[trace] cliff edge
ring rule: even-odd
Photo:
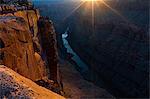
[[[0,88],[3,90],[0,90],[0,94],[1,98],[27,98],[32,99],[30,98],[43,99],[64,99],[63,97],[53,92],[42,87],[41,87],[30,80],[22,76],[10,69],[5,66],[1,65],[0,66],[0,83],[1,81]]]
[[[26,0],[2,0],[0,3],[0,65],[4,65],[18,73],[23,76],[35,82],[40,85],[57,93],[61,94],[62,90],[62,88],[60,85],[59,72],[57,68],[58,64],[58,54],[57,50],[55,32],[53,27],[52,22],[50,22],[48,18],[42,18],[40,15],[38,10],[33,7],[31,3]],[[48,42],[46,47],[43,45],[42,41]],[[46,28],[43,24],[42,24],[44,21],[47,26]],[[4,71],[3,66],[0,70]],[[51,37],[47,37],[45,36],[50,36]]]

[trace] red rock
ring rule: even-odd
[[[26,22],[23,18],[21,18],[13,16],[6,16],[4,17],[0,17],[0,37],[2,41],[3,42],[4,42],[5,47],[1,49],[1,53],[2,51],[4,53],[3,60],[1,60],[1,64],[3,64],[14,70],[24,76],[33,80],[33,81],[37,80],[42,79],[46,72],[41,72],[41,67],[43,71],[44,69],[44,65],[41,66],[40,63],[38,63],[35,57],[33,48],[33,44],[32,40],[31,33],[27,26],[28,26]]]

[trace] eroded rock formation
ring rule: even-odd
[[[59,82],[58,77],[58,72],[57,65],[58,67],[57,56],[57,51],[55,33],[54,29],[51,23],[48,19],[44,19],[42,20],[46,26],[44,26],[41,22],[40,15],[37,9],[35,9],[30,5],[24,5],[24,6],[13,3],[11,3],[7,4],[5,1],[5,4],[1,4],[0,7],[0,55],[0,64],[4,65],[12,69],[23,76],[28,78],[36,82],[41,85],[38,81],[42,81],[48,85],[46,86],[51,86],[50,83],[52,79],[54,82],[52,86],[55,85],[52,90],[59,89],[55,92],[59,93],[61,88],[60,87],[58,83]],[[46,44],[44,43],[40,43],[39,40],[43,41],[48,42],[46,46],[40,44]],[[39,36],[47,37],[46,38],[46,39],[41,37]],[[46,54],[46,58],[42,55]],[[39,33],[40,35],[41,36],[36,35]],[[46,36],[50,36],[50,38],[48,37]]]
[[[33,80],[41,79],[45,74],[43,74],[47,72],[44,72],[44,64],[45,63],[36,61],[36,59],[34,53],[32,38],[31,33],[26,22],[25,22],[23,18],[18,17],[14,16],[4,16],[0,17],[0,27],[1,33],[0,37],[2,42],[4,43],[5,47],[4,46],[1,50],[4,54],[2,58],[1,64],[3,64],[11,68],[21,74],[28,78],[32,79]]]
[[[56,41],[56,36],[53,25],[51,24],[53,23],[48,20],[50,19],[43,18],[41,17],[38,23],[38,26],[42,28],[39,28],[39,34],[38,36],[40,40],[40,42],[42,46],[42,53],[44,57],[47,61],[49,71],[50,75],[50,78],[55,81],[57,81],[57,75],[58,77],[57,72],[58,60],[58,56],[56,52],[57,52]]]

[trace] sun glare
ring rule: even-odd
[[[107,0],[80,0],[81,2],[72,10],[70,14],[67,14],[69,15],[65,17],[64,20],[71,15],[76,11],[83,5],[85,4],[85,8],[87,12],[88,11],[91,12],[92,18],[92,24],[94,28],[94,26],[95,18],[94,20],[95,16],[94,18],[95,14],[95,10],[99,10],[99,8],[104,6],[108,8],[117,15],[119,16],[126,21],[129,21],[127,20],[126,19],[123,15],[121,15],[116,9],[112,8],[108,3],[107,5]],[[101,5],[103,6],[100,6]]]
[[[93,2],[98,1],[102,1],[100,0],[81,0],[84,1],[89,1]]]

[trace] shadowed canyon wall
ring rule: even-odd
[[[40,27],[42,28],[39,28],[39,32],[38,37],[40,38],[40,42],[42,46],[43,59],[44,58],[48,61],[46,61],[48,65],[48,69],[50,74],[50,78],[55,81],[57,81],[58,77],[57,79],[58,75],[57,76],[58,72],[58,68],[57,70],[58,64],[58,53],[56,53],[57,51],[56,36],[52,22],[48,19],[50,18],[42,18],[42,16],[38,22],[38,27]]]
[[[128,2],[124,3],[119,2],[121,3],[117,4],[109,5],[113,6],[116,5],[115,9],[123,15],[121,16],[116,13],[112,11],[108,8],[101,4],[99,9],[95,4],[94,24],[92,18],[91,12],[92,14],[90,7],[87,11],[86,7],[86,3],[82,6],[68,19],[67,23],[70,30],[68,39],[71,46],[75,51],[81,58],[89,66],[90,70],[90,75],[86,75],[85,77],[93,82],[98,85],[101,80],[105,82],[106,86],[114,94],[119,97],[148,97],[149,95],[149,54],[148,56],[149,50],[149,41],[148,28],[148,24],[147,20],[149,20],[148,15],[148,8],[147,3],[142,3],[133,2],[133,4]]]
[[[105,0],[107,5],[102,3],[98,3],[94,4],[93,10],[91,9],[92,4],[84,3],[80,6],[80,2],[68,2],[58,3],[50,2],[48,3],[43,1],[41,2],[35,2],[35,6],[39,8],[42,15],[49,16],[55,21],[56,30],[59,31],[57,35],[59,44],[59,48],[64,57],[67,51],[62,44],[62,34],[65,33],[66,29],[69,28],[67,35],[69,35],[67,40],[74,51],[87,65],[90,68],[89,75],[84,75],[85,78],[93,82],[97,85],[102,81],[106,84],[105,88],[107,88],[111,93],[117,97],[148,97],[148,93],[149,91],[148,87],[149,79],[149,55],[148,57],[149,49],[149,37],[148,33],[149,25],[149,0]],[[92,12],[93,11],[93,19],[92,16]],[[51,10],[46,10],[49,8]]]

